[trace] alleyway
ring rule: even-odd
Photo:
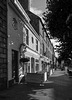
[[[43,86],[35,86],[37,85],[33,86],[34,85],[30,86],[26,84],[20,84],[12,87],[7,90],[1,91],[0,92],[0,100],[72,100],[72,78],[69,78],[67,75],[66,76],[64,71],[56,70],[52,76],[48,78],[50,79],[49,80],[43,84],[45,85]]]

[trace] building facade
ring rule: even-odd
[[[14,84],[15,83],[20,81],[20,77],[25,75],[27,73],[34,73],[39,70],[39,60],[40,56],[39,58],[40,54],[40,39],[37,33],[34,29],[30,23],[30,19],[23,8],[18,0],[13,0],[15,1],[10,1],[8,7],[8,80],[10,85]],[[21,60],[19,59],[22,59],[22,61],[24,57],[24,61],[25,62],[20,62]],[[29,62],[25,61],[26,59],[30,60],[28,61]]]
[[[53,47],[47,34],[43,24],[41,20],[38,16],[34,14],[29,11],[27,11],[29,8],[28,4],[27,6],[27,10],[26,8],[23,4],[23,3],[28,3],[28,0],[27,1],[25,0],[25,2],[23,0],[19,1],[21,0],[1,0],[0,3],[0,14],[1,12],[0,19],[0,24],[1,22],[0,31],[0,65],[1,63],[0,70],[0,88],[3,87],[8,87],[21,81],[21,77],[26,75],[26,73],[34,73],[39,72],[45,70],[47,71],[48,68],[47,65],[50,61],[53,61],[52,54],[53,56]]]
[[[40,53],[39,66],[39,71],[46,71],[50,68],[47,68],[50,66],[51,68],[53,66],[54,58],[53,54],[54,56],[54,48],[52,44],[46,31],[43,23],[40,17],[39,17],[33,13],[29,11],[27,12],[31,20],[30,21],[31,24],[38,34],[38,35],[40,38]],[[49,63],[49,66],[48,65]]]
[[[53,55],[54,51],[53,53],[54,49],[53,46],[48,35],[42,22],[40,18],[40,26],[39,24],[40,28],[40,63],[41,69],[47,71],[49,74],[51,69],[51,68],[53,65]]]
[[[9,86],[15,83],[19,82],[19,74],[20,60],[20,47],[22,43],[23,45],[23,38],[25,25],[28,21],[29,22],[30,19],[29,18],[22,7],[18,1],[19,0],[13,0],[15,1],[9,0],[8,2],[7,9],[8,7],[7,19],[8,17],[7,23],[8,21],[8,29],[7,27],[8,33],[8,86]]]

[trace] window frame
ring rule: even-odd
[[[36,38],[36,51],[38,51],[38,40]]]

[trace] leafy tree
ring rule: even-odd
[[[72,0],[47,0],[46,5],[47,3],[46,12],[43,13],[44,17],[43,15],[43,18],[45,22],[46,29],[50,31],[51,36],[54,38],[58,38],[59,42],[61,42],[59,47],[57,47],[57,51],[58,51],[60,55],[59,58],[66,60],[69,58],[72,58]]]

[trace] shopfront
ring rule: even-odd
[[[28,65],[27,72],[30,73],[28,72],[33,73],[34,73],[38,71],[39,71],[39,54],[38,53],[34,51],[29,48],[25,49],[28,51],[26,53],[25,51],[25,56],[28,57],[29,57],[30,61],[26,64]],[[28,70],[29,68],[29,72]]]

